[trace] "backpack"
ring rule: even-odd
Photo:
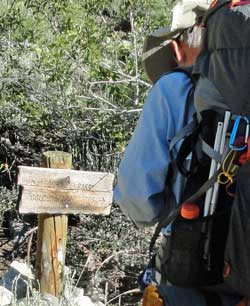
[[[171,161],[166,181],[166,204],[172,206],[175,201],[170,187],[173,183],[173,172],[177,170],[187,177],[187,182],[181,203],[159,222],[151,242],[150,252],[162,227],[171,226],[171,232],[158,251],[156,257],[156,268],[161,274],[161,282],[170,282],[177,286],[203,288],[244,296],[250,297],[250,145],[249,135],[250,121],[250,88],[249,84],[250,58],[250,1],[231,0],[215,0],[203,18],[204,32],[203,49],[193,69],[193,75],[199,77],[195,85],[194,98],[196,113],[194,120],[175,136],[170,145],[170,151],[180,139],[184,138],[176,159]],[[185,159],[192,152],[192,160],[190,169],[185,168]]]

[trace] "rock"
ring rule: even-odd
[[[13,297],[14,296],[12,292],[5,288],[1,286],[0,287],[0,305],[2,306],[10,304]]]
[[[27,305],[26,295],[29,288],[29,282],[34,279],[33,275],[30,269],[27,264],[15,261],[11,263],[9,270],[5,274],[0,280],[0,306],[9,305],[14,299],[18,301],[13,301],[13,306],[23,306]],[[71,286],[67,286],[65,289],[63,299],[66,303],[60,303],[59,299],[52,295],[48,294],[44,294],[40,296],[39,301],[39,305],[50,306],[68,305],[73,306],[104,306],[104,304],[100,302],[92,302],[90,297],[84,295],[84,290],[81,288]],[[28,298],[31,303],[36,301],[35,296]]]
[[[70,301],[73,298],[83,297],[84,293],[84,290],[81,288],[76,287],[72,286],[67,286],[64,291],[64,296],[66,299]]]
[[[44,305],[59,306],[59,299],[57,297],[50,294],[43,294],[41,295],[41,299],[43,302],[47,302],[45,303],[44,304]]]
[[[67,286],[65,289],[64,294],[65,299],[67,299],[70,303],[70,305],[79,306],[106,306],[100,302],[92,302],[91,298],[82,294],[84,294],[84,290],[81,288],[71,286]]]
[[[101,302],[96,302],[95,305],[98,306],[106,306]]]
[[[96,306],[91,300],[88,296],[81,296],[83,297],[79,297],[73,298],[72,303],[72,305],[79,306]]]
[[[60,303],[59,299],[52,295],[48,294],[38,295],[40,294],[35,294],[34,296],[30,296],[30,297],[17,300],[14,300],[12,304],[8,305],[11,306],[25,306],[30,305],[49,306],[68,306],[68,304],[64,304]]]
[[[0,306],[5,305],[6,305],[7,301],[10,303],[11,298],[15,295],[17,299],[25,297],[27,293],[28,287],[29,282],[34,278],[30,268],[29,267],[26,263],[22,263],[17,261],[13,261],[10,266],[8,270],[0,280],[1,295],[0,302]]]

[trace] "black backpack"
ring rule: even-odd
[[[250,42],[250,1],[235,1],[219,0],[214,2],[203,18],[204,33],[203,48],[193,69],[193,75],[199,78],[195,86],[194,99],[196,114],[194,121],[183,129],[172,141],[170,145],[170,151],[179,140],[185,135],[180,149],[177,158],[172,160],[166,180],[166,196],[167,206],[174,206],[175,200],[171,190],[173,182],[173,172],[177,169],[188,179],[181,203],[159,222],[150,247],[151,252],[161,228],[171,225],[171,234],[158,251],[156,258],[156,267],[161,274],[163,283],[168,281],[177,286],[204,288],[244,296],[250,297],[250,143],[249,138],[250,116]],[[187,203],[198,207],[199,216],[190,218],[183,215],[182,210]],[[185,168],[185,159],[192,152],[191,168]]]

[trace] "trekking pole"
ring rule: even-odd
[[[221,155],[224,153],[226,141],[226,135],[230,120],[231,113],[228,111],[225,112],[225,113],[223,129],[222,136],[221,140],[220,149],[219,151]],[[210,210],[210,215],[211,215],[215,212],[216,206],[219,190],[219,184],[217,181],[214,185],[212,195]],[[220,166],[219,162],[216,169],[219,170]]]
[[[221,139],[219,149],[219,153],[222,155],[225,149],[226,139],[226,135],[228,127],[230,120],[230,116],[231,114],[228,110],[225,114]],[[209,213],[210,215],[214,213],[216,207],[216,203],[218,198],[219,190],[219,185],[217,181],[214,186],[215,187],[211,187],[211,202],[209,206]],[[204,251],[204,258],[207,259],[209,254],[209,249],[211,238],[212,229],[212,225],[210,222],[208,225],[207,234],[207,238],[205,242]],[[219,162],[217,165],[217,171],[220,167],[220,163]]]
[[[220,148],[221,138],[222,138],[223,124],[222,122],[218,122],[217,128],[214,145],[214,149],[217,153],[218,152]],[[204,217],[208,216],[208,212],[209,213],[212,196],[213,189],[212,187],[208,189],[206,193],[204,209]],[[209,179],[215,174],[216,170],[217,162],[213,159],[212,158],[209,174]]]

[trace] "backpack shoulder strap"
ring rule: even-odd
[[[178,131],[171,141],[169,147],[169,149],[171,152],[176,143],[182,139],[192,131],[195,125],[195,120],[188,124],[189,111],[191,103],[193,103],[193,96],[195,87],[197,80],[197,76],[192,75],[192,66],[188,66],[190,67],[178,67],[168,72],[163,75],[162,76],[177,72],[180,72],[186,74],[186,75],[191,81],[193,86],[191,88],[188,93],[186,101],[184,116],[184,121],[183,119],[184,127],[179,131]]]
[[[181,67],[178,67],[172,70],[170,73],[173,72],[181,72],[187,75],[188,79],[189,77],[190,79],[194,86],[195,86],[195,85],[197,81],[197,76],[193,75],[192,70],[193,72],[193,66],[189,66],[185,67],[179,66]]]

